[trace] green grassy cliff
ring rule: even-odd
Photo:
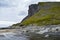
[[[35,25],[39,26],[48,25],[56,25],[60,24],[60,2],[40,2],[37,4],[39,9],[38,11],[34,13],[35,14],[31,16],[20,23],[15,24],[12,26],[20,26],[24,25],[22,26]],[[33,8],[35,6],[33,6],[30,11],[32,12],[34,11]],[[36,9],[35,8],[35,10],[36,10]],[[32,10],[33,11],[31,11],[31,10]],[[27,17],[28,17],[28,16],[27,15]]]
[[[32,24],[33,25],[34,24],[39,26],[44,25],[56,25],[60,24],[60,4],[59,6],[60,3],[48,3],[50,2],[46,3],[42,2],[44,3],[40,3],[37,5],[41,6],[41,9],[39,11],[29,18],[23,21],[21,24],[26,26]]]

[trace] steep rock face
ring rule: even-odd
[[[30,17],[40,10],[40,6],[37,4],[31,4],[29,7],[28,14],[29,15],[25,17],[22,21],[22,22],[26,19]]]
[[[33,15],[38,11],[39,11],[40,8],[38,4],[33,4],[29,6],[28,14],[28,18],[29,17]]]

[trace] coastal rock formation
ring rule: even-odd
[[[59,20],[60,22],[60,12],[59,14],[60,10],[59,12],[60,8],[60,4],[59,6],[60,2],[40,2],[37,4],[33,4],[29,6],[28,15],[21,23],[21,24],[26,26],[27,25],[32,25],[30,24],[34,25],[32,24],[40,26],[43,25],[41,26],[46,25],[55,25],[60,24]]]
[[[60,4],[59,6],[60,2],[40,2],[37,4],[31,4],[29,7],[28,13],[27,17],[24,18],[21,22],[21,23],[14,24],[12,25],[14,29],[15,26],[15,28],[18,27],[18,28],[23,26],[34,25],[38,26],[51,25],[56,25],[60,24],[60,10],[59,12],[60,8]]]
[[[28,18],[32,16],[42,9],[48,10],[50,8],[55,5],[58,6],[59,6],[60,2],[40,2],[37,4],[33,4],[29,5],[28,15],[21,21],[23,21]]]

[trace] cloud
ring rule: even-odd
[[[6,27],[16,23],[16,22],[4,21],[0,21],[0,28],[3,27],[5,27],[6,25]]]
[[[24,0],[0,0],[0,23],[1,21],[0,25],[1,27],[6,26],[13,24],[14,21],[14,23],[21,22],[22,19],[27,15],[27,11],[25,7],[25,2],[28,0],[22,1]],[[25,10],[26,10],[26,11],[25,12]],[[24,14],[23,15],[23,13],[24,13]],[[9,23],[8,24],[8,22],[9,22]],[[2,23],[2,24],[1,25],[1,23]]]
[[[16,0],[15,1],[11,0],[0,0],[0,7],[10,7],[18,5],[16,4],[15,3]]]

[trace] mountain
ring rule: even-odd
[[[32,4],[29,6],[28,15],[27,17],[23,19],[21,23],[18,23],[11,26],[23,26],[34,25],[38,26],[51,25],[59,25],[60,23],[60,2],[40,2],[37,4]]]

